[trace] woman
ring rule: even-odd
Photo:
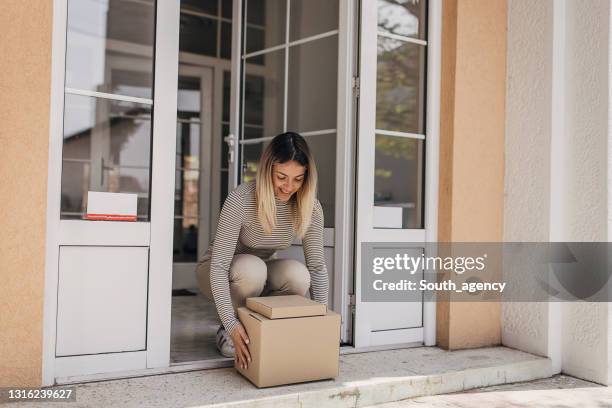
[[[314,300],[327,304],[328,292],[328,279],[323,250],[323,211],[320,203],[316,198],[317,173],[315,163],[304,138],[296,133],[289,132],[276,136],[267,147],[260,159],[255,182],[243,183],[228,195],[222,208],[214,240],[200,261],[196,270],[199,286],[206,297],[215,303],[222,324],[216,335],[217,347],[224,356],[234,356],[238,363],[246,368],[251,359],[247,346],[249,340],[245,330],[236,316],[235,309],[244,305],[247,297],[294,294],[308,296],[309,289]],[[306,266],[298,261],[290,259],[276,259],[276,251],[290,246],[296,236],[302,238]]]

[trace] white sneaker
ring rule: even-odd
[[[217,332],[216,337],[216,345],[221,354],[225,357],[234,358],[235,354],[235,350],[234,345],[232,339],[223,326],[220,326]]]

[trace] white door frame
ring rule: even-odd
[[[157,1],[156,30],[153,135],[152,141],[150,222],[125,223],[121,222],[95,222],[60,219],[63,130],[65,61],[68,0],[53,0],[52,62],[47,206],[46,221],[46,235],[42,381],[43,385],[53,385],[57,378],[66,378],[99,372],[124,371],[168,366],[169,362],[172,253],[175,165],[175,138],[167,138],[176,133],[176,113],[178,70],[179,0]],[[59,248],[63,245],[141,246],[150,248],[149,254],[147,340],[146,350],[140,351],[55,358]]]
[[[358,133],[357,206],[355,252],[355,313],[354,344],[356,348],[364,348],[395,344],[422,343],[426,345],[435,345],[435,302],[423,302],[423,326],[419,328],[410,328],[375,332],[370,329],[370,324],[376,317],[367,303],[361,301],[361,242],[435,242],[437,237],[439,126],[440,64],[441,0],[429,0],[428,14],[426,130],[427,140],[425,174],[425,229],[377,229],[373,227],[374,168],[373,161],[375,150],[377,43],[377,0],[362,0],[361,7],[360,64],[360,103],[358,117]]]

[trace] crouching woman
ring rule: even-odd
[[[199,286],[204,295],[215,304],[222,325],[217,332],[216,343],[221,354],[227,357],[234,357],[241,366],[246,367],[250,361],[247,333],[236,316],[236,309],[244,305],[248,297],[296,294],[308,297],[309,291],[315,301],[327,304],[328,295],[328,278],[323,249],[323,209],[316,197],[317,175],[315,163],[304,137],[291,132],[276,136],[266,148],[260,160],[255,181],[241,184],[227,196],[221,211],[215,237],[208,249],[199,262],[196,271]],[[301,237],[306,265],[294,259],[277,259],[276,250],[288,248],[296,237]]]

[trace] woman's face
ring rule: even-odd
[[[280,200],[285,202],[289,200],[294,193],[298,191],[304,182],[306,167],[301,165],[296,160],[292,160],[285,163],[277,163],[273,164],[273,169],[272,174],[275,196]]]

